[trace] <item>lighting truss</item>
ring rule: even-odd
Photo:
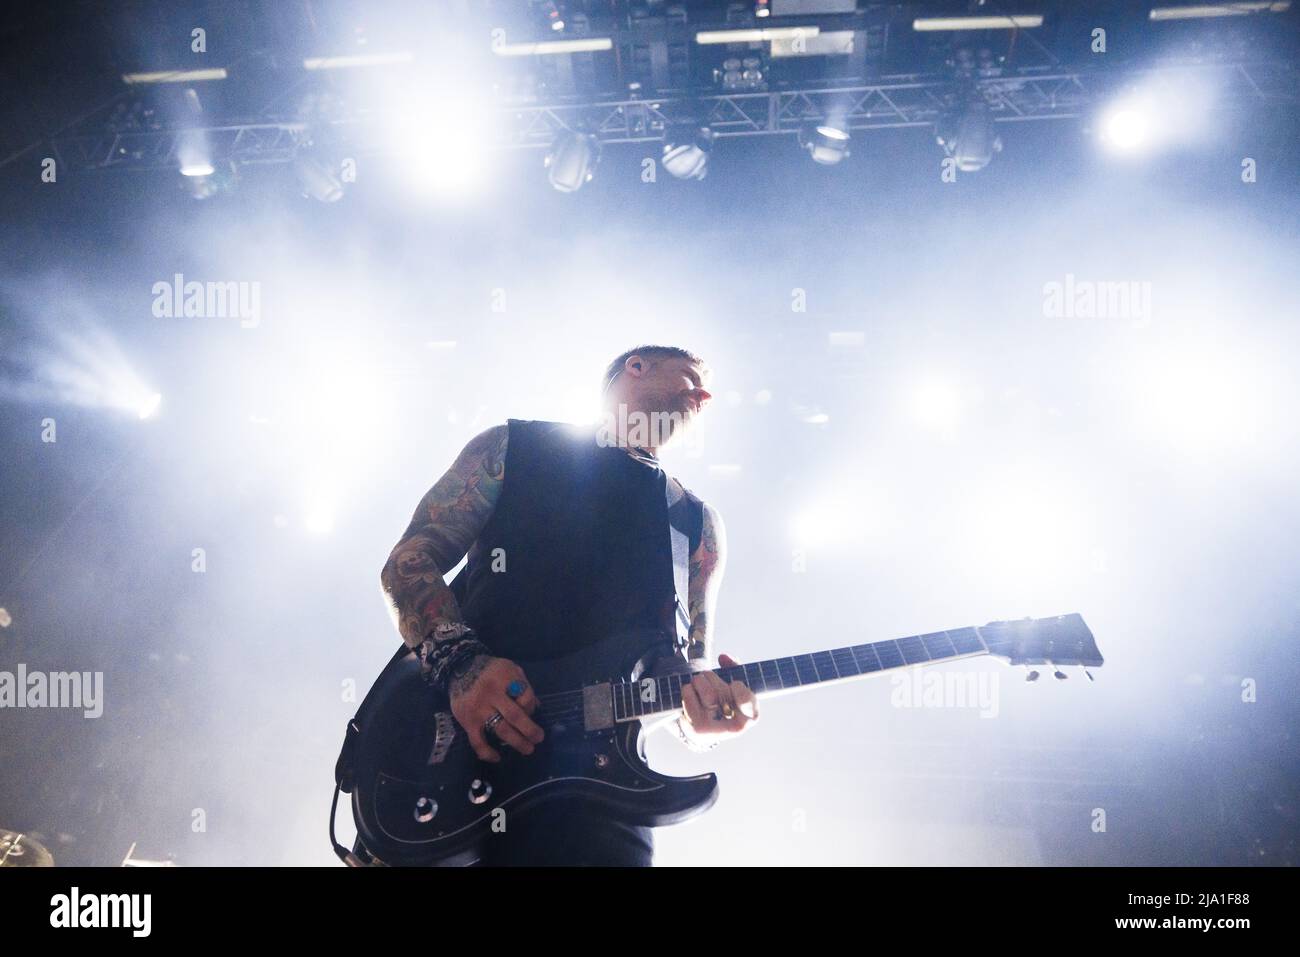
[[[563,132],[578,131],[594,135],[602,146],[661,140],[665,128],[678,123],[707,124],[718,137],[796,135],[802,126],[834,117],[849,132],[930,126],[950,107],[960,87],[951,79],[901,75],[862,85],[810,87],[757,92],[498,106],[498,149],[545,149]],[[1169,65],[1146,70],[1100,73],[1041,68],[973,81],[972,87],[984,99],[995,122],[1064,121],[1084,116],[1117,87],[1156,75],[1173,84],[1190,75],[1219,86],[1221,108],[1294,109],[1298,94],[1295,73],[1288,63],[1257,63]],[[95,131],[92,119],[52,141],[55,158],[65,169],[175,169],[182,129]],[[288,163],[307,126],[302,121],[263,119],[205,127],[214,157],[242,164]],[[359,154],[386,152],[375,129],[373,112],[334,117],[329,124]]]

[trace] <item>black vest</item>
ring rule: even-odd
[[[635,460],[621,449],[598,445],[594,430],[559,423],[510,419],[503,488],[491,518],[471,550],[457,590],[464,619],[495,654],[519,661],[563,656],[625,629],[649,627],[672,631],[673,572],[665,472]],[[690,492],[674,511],[674,526],[686,533],[692,554],[702,535],[703,505]]]

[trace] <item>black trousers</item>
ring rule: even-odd
[[[490,834],[484,842],[483,856],[475,866],[592,866],[647,867],[652,865],[654,846],[653,828],[630,825],[613,819],[590,806],[558,802],[549,802],[531,810],[507,816],[505,831]]]

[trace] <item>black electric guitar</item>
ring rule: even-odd
[[[546,738],[529,757],[502,746],[499,765],[478,760],[447,702],[422,681],[414,654],[402,648],[385,668],[350,725],[336,772],[335,810],[339,791],[350,792],[360,842],[374,861],[390,865],[457,865],[476,861],[482,841],[491,840],[493,819],[550,800],[593,802],[629,823],[653,826],[677,823],[706,811],[718,797],[716,774],[672,778],[653,771],[645,759],[642,722],[681,710],[681,688],[691,674],[645,675],[649,662],[672,660],[672,643],[659,631],[614,636],[565,658],[520,663],[542,705],[534,715]],[[714,671],[726,681],[741,680],[760,698],[930,663],[990,654],[1011,664],[1100,667],[1104,660],[1080,614],[1046,619],[1009,621],[766,660]],[[348,864],[362,861],[335,841],[335,850]]]

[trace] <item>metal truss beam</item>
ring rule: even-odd
[[[722,137],[793,134],[806,124],[836,119],[852,131],[929,126],[958,101],[974,93],[988,104],[992,117],[999,122],[1050,121],[1080,117],[1106,97],[1130,85],[1155,81],[1173,86],[1191,79],[1216,83],[1219,108],[1280,107],[1293,109],[1297,98],[1295,73],[1288,64],[1175,64],[1119,73],[1070,71],[1034,72],[980,79],[962,87],[949,78],[910,76],[888,78],[874,84],[629,100],[509,106],[497,109],[495,147],[511,149],[546,148],[566,130],[593,134],[604,144],[637,143],[661,139],[666,127],[679,122],[704,122]],[[64,169],[176,169],[179,141],[193,131],[165,129],[123,132],[89,130],[84,127],[53,141],[54,155]],[[289,162],[308,125],[301,121],[262,121],[205,127],[214,158],[241,164]],[[372,115],[332,117],[329,125],[351,150],[361,154],[386,151]]]

